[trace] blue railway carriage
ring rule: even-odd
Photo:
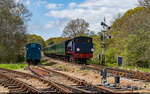
[[[41,58],[41,45],[36,43],[30,43],[26,45],[26,61],[28,64],[32,64],[35,65],[39,63]]]

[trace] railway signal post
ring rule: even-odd
[[[101,22],[101,25],[103,28],[102,32],[101,30],[102,34],[101,38],[102,42],[102,60],[101,64],[104,65],[105,65],[105,56],[106,44],[106,40],[105,39],[107,38],[107,34],[106,33],[108,29],[109,31],[110,27],[106,24],[105,19],[105,17],[103,22]]]

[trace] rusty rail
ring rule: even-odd
[[[67,93],[71,93],[68,91],[63,91],[62,88],[58,88],[54,85],[56,84],[54,83],[51,81],[50,81],[38,76],[30,74],[17,71],[7,69],[1,68],[0,69],[0,70],[5,71],[11,73],[17,74],[22,76],[23,77],[28,77],[36,79],[44,83],[48,84],[49,87],[55,91],[60,92]],[[44,93],[44,92],[45,91],[41,92]]]
[[[54,82],[50,80],[46,80],[41,74],[40,76],[40,72],[34,68],[30,68],[29,66],[29,70],[36,75],[40,77],[43,81],[48,83],[50,85],[56,90],[60,92],[67,93],[72,93],[72,91],[71,91],[66,88],[61,86]]]
[[[79,85],[79,86],[89,86],[89,84],[88,83],[85,83],[85,81],[82,81],[76,78],[74,78],[67,75],[60,73],[59,72],[57,73],[56,71],[55,72],[53,71],[55,73],[59,75],[63,76],[69,80],[77,84],[77,85]],[[78,93],[92,93],[92,91],[84,90],[84,89],[80,89],[81,88],[73,87],[73,86],[63,85],[63,87],[65,87],[71,90],[72,92],[76,92],[76,93],[78,92]],[[50,71],[44,69],[42,69],[42,66],[41,69],[38,68],[34,68],[32,67],[33,70],[36,70],[36,72],[38,72],[38,75],[44,77],[45,75],[49,75],[50,74]],[[100,89],[98,89],[97,91],[100,91]],[[55,83],[60,84],[56,82]],[[51,72],[52,72],[52,71]]]
[[[112,68],[104,66],[98,66],[91,64],[89,65],[88,65],[85,67],[92,69],[100,71],[105,68],[109,71],[107,72],[121,77],[131,78],[129,79],[135,79],[142,80],[146,82],[150,82],[150,73],[141,72],[137,71],[129,70],[114,68]],[[71,63],[71,64],[75,64],[76,65],[81,66],[81,64],[76,64],[78,63],[71,62]],[[64,61],[67,63],[70,63],[70,62],[66,61],[60,58],[59,60]],[[53,59],[52,57],[51,59]]]
[[[128,93],[133,94],[133,92],[127,91],[129,92],[124,92],[113,90],[109,88],[103,86],[99,86],[93,85],[89,83],[84,80],[79,79],[75,77],[72,77],[63,73],[50,69],[48,69],[42,66],[38,66],[42,69],[43,69],[43,72],[44,70],[47,74],[51,72],[54,73],[55,73],[64,77],[71,81],[73,81],[73,82],[78,84],[79,85],[83,85],[92,87],[99,91],[107,93],[121,94],[130,94]]]
[[[112,74],[117,75],[121,77],[127,77],[125,78],[135,79],[142,80],[148,82],[150,82],[150,74],[142,72],[133,71],[131,70],[127,70],[115,68],[111,68],[102,66],[88,65],[86,66],[89,68],[94,69],[100,71],[105,68],[107,69],[107,72]]]
[[[0,83],[2,85],[5,87],[9,87],[7,88],[10,89],[10,93],[43,93],[41,91],[23,82],[14,78],[12,78],[12,77],[7,75],[3,73],[0,73],[1,78]]]

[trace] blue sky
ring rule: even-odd
[[[25,5],[32,14],[31,20],[28,23],[28,33],[33,34],[39,35],[40,36],[46,40],[49,38],[53,37],[57,37],[62,35],[62,32],[67,23],[72,20],[78,18],[82,18],[88,22],[90,24],[89,29],[95,32],[96,33],[102,30],[101,29],[100,23],[103,19],[105,16],[107,20],[107,23],[111,24],[111,23],[120,12],[122,14],[129,9],[135,8],[138,5],[137,0],[15,0],[15,2],[19,3],[24,3]]]

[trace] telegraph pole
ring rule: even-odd
[[[109,28],[110,30],[110,28],[106,23],[105,19],[104,17],[104,21],[101,22],[101,25],[103,28],[102,32],[101,30],[102,34],[101,38],[102,42],[102,60],[101,64],[104,65],[105,65],[105,56],[106,44],[106,40],[105,39],[107,38],[107,34],[106,33]]]

